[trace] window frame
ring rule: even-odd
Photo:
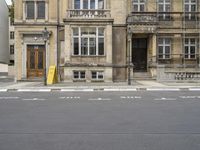
[[[159,37],[158,40],[158,59],[164,60],[164,59],[168,60],[167,59],[171,59],[171,57],[172,45],[171,47],[172,39],[169,37]],[[169,53],[166,53],[166,47],[169,47]],[[159,47],[162,47],[162,53],[159,52]],[[168,40],[169,40],[170,43],[169,44],[165,41]],[[162,43],[159,43],[159,40],[162,40]],[[169,57],[168,58],[165,56],[168,56],[169,54]]]
[[[95,3],[94,4],[95,8],[92,8],[91,5],[91,1],[93,0],[86,0],[87,2],[87,8],[84,8],[84,0],[79,0],[80,2],[79,1],[79,6],[80,7],[76,8],[76,2],[75,1],[77,0],[73,0],[73,7],[71,8],[78,10],[101,10],[105,9],[105,0],[94,0]],[[98,7],[100,6],[100,1],[102,1],[103,5],[102,3],[102,8]]]
[[[146,8],[146,0],[132,0],[132,11],[134,12],[145,12]],[[142,11],[141,10],[141,6],[144,6],[144,10]],[[135,10],[134,6],[137,6],[137,10]],[[143,2],[140,1],[145,1]]]
[[[196,59],[197,49],[198,51],[197,45],[198,41],[197,43],[198,39],[196,38],[186,38],[182,40],[184,40],[184,59]],[[192,49],[190,48],[194,47],[195,48],[194,51],[195,51],[194,54],[191,53]],[[192,40],[196,41],[195,42],[193,45],[191,41]],[[188,49],[188,53],[186,53],[186,46]],[[186,39],[188,40],[188,44],[186,44]],[[194,55],[194,57],[190,57],[193,56]]]
[[[104,79],[104,71],[98,70],[94,70],[92,71],[91,72],[91,80],[97,80],[95,81],[99,80],[97,81],[103,81]],[[97,77],[93,78],[93,73],[97,74],[95,76]],[[102,75],[102,78],[101,78],[98,76]]]
[[[186,13],[189,12],[190,14],[186,14],[185,16],[184,16],[186,20],[195,20],[195,14],[191,14],[191,11],[192,12],[196,12],[198,8],[197,7],[197,0],[194,1],[196,2],[192,2],[192,0],[188,0],[188,2],[185,1],[187,0],[184,0],[184,10]],[[195,10],[193,11],[192,10],[192,6],[195,6]],[[186,10],[186,6],[188,6],[189,10],[187,11]]]
[[[14,31],[10,31],[10,38],[11,40],[15,39],[15,32]]]
[[[28,20],[46,20],[47,16],[47,8],[46,4],[47,4],[46,0],[26,0],[25,2],[24,0],[25,7],[24,5],[25,9],[25,13],[24,16],[25,14],[25,19]],[[34,7],[34,14],[33,18],[28,17],[28,12],[27,3],[30,3],[31,1],[34,5],[33,9]],[[37,4],[41,2],[45,3],[44,4],[44,17],[38,17],[39,14],[38,9],[39,11],[38,7],[39,5]]]
[[[73,80],[86,80],[86,71],[84,70],[73,70]],[[75,78],[75,73],[78,73],[78,78]],[[84,73],[84,77],[83,79],[81,73]]]
[[[172,7],[171,3],[171,0],[168,1],[170,2],[165,2],[168,0],[163,0],[163,2],[160,2],[160,0],[158,0],[158,12],[160,12],[159,6],[162,5],[162,12],[170,12],[171,10],[171,5]],[[170,20],[170,16],[171,18],[170,14],[159,14],[159,20]],[[169,4],[169,11],[167,11],[167,7]]]
[[[105,28],[103,27],[73,27],[72,30],[72,56],[105,56]],[[91,39],[95,39],[95,54],[91,54],[91,49],[92,47],[90,45]],[[83,53],[82,48],[83,48],[82,41],[83,39],[87,39],[87,45],[86,54]],[[100,54],[100,48],[99,43],[100,39],[103,39],[103,54]],[[75,39],[77,40],[78,38],[78,50],[75,50]],[[92,28],[95,29],[95,35],[89,33]],[[100,28],[101,29],[103,29],[103,35],[99,35]],[[88,34],[82,34],[84,29],[86,29]],[[75,36],[74,32],[75,30],[78,30],[78,33],[77,31]],[[79,53],[74,53],[77,52]]]
[[[10,47],[10,55],[14,55],[15,51],[14,44],[13,44],[11,45],[10,45],[9,49]]]

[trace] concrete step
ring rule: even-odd
[[[152,80],[152,77],[150,73],[148,72],[134,72],[133,75],[133,79],[136,79],[141,80],[139,79],[144,80]]]

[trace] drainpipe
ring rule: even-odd
[[[58,82],[60,81],[60,69],[59,64],[60,58],[59,54],[61,54],[59,52],[60,48],[59,43],[60,45],[59,40],[59,32],[60,18],[60,0],[57,0],[57,60],[56,61],[57,65],[56,63],[57,68],[57,72]]]

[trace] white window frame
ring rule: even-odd
[[[161,37],[157,40],[162,40],[162,43],[159,43],[158,41],[158,58],[161,59],[171,59],[171,41],[173,39],[166,37]],[[166,53],[166,47],[170,47],[169,53]],[[162,47],[162,53],[159,53],[159,47]],[[170,40],[170,41],[169,45],[166,41],[167,39]],[[165,57],[168,55],[169,55],[169,57]],[[161,58],[160,56],[161,54]]]
[[[133,9],[132,9],[134,12],[144,12],[139,9],[142,8],[139,6],[144,5],[144,10],[145,12],[146,6],[146,0],[143,1],[145,2],[140,2],[143,0],[132,0],[132,5]],[[135,5],[137,5],[138,9],[135,11],[134,8]]]
[[[91,72],[91,80],[104,80],[104,75],[104,71],[98,71],[94,70],[92,71]],[[93,78],[92,73],[96,73],[96,78]],[[100,74],[101,76],[102,74],[103,78],[99,78]]]
[[[99,4],[99,0],[95,0],[95,9],[99,9],[99,5],[97,4]],[[80,0],[80,10],[84,9],[83,8],[83,0]],[[91,8],[90,3],[91,5],[91,0],[88,0],[88,10],[92,9]],[[73,0],[73,9],[75,9],[75,0]],[[103,0],[103,9],[105,9],[105,0]]]
[[[85,80],[86,78],[86,71],[84,70],[74,70],[73,73],[73,79],[76,80]],[[78,78],[75,78],[75,72],[78,72]],[[84,74],[85,77],[83,78],[81,77],[81,73],[84,72],[85,76]]]
[[[101,27],[87,27],[89,28],[85,27],[73,27],[72,30],[72,55],[75,56],[105,56],[105,32],[105,28]],[[81,50],[82,38],[88,38],[88,47],[87,54],[83,55],[85,54],[82,54]],[[90,38],[95,38],[96,42],[95,40],[96,44],[96,54],[94,55],[90,55]],[[81,29],[84,29],[82,28],[87,28],[89,30],[91,28],[95,28],[96,30],[96,35],[91,35],[89,34],[85,35],[81,35]],[[103,38],[104,40],[104,53],[103,55],[99,55],[99,38]],[[79,50],[78,55],[73,52],[75,52],[74,49],[74,38],[78,38],[79,44],[78,49],[79,47]],[[104,31],[103,30],[104,34],[103,36],[101,36],[99,34],[99,29],[102,28]],[[74,29],[76,29],[74,28],[78,29],[78,35],[74,35],[73,30]]]
[[[197,47],[197,38],[185,38],[184,41],[184,58],[187,59],[196,59]],[[195,53],[193,54],[191,52],[191,47],[195,47]],[[188,47],[188,53],[185,52],[185,48]],[[196,41],[195,42],[193,45],[191,41],[192,39]],[[188,44],[186,44],[186,39],[188,39]],[[194,55],[194,58],[193,58],[190,56]],[[188,57],[186,57],[187,54]]]
[[[186,2],[186,0],[184,0],[184,10],[187,4],[189,8],[189,11],[186,11],[185,9],[186,14],[188,12],[196,12],[197,10],[197,0],[194,1],[196,2],[192,2],[192,0],[187,0],[190,2]],[[188,14],[190,15],[188,16],[190,21],[192,18],[192,14]],[[195,11],[192,11],[192,6],[195,5]],[[185,17],[186,17],[186,16],[185,15]]]
[[[167,12],[166,8],[168,4],[170,7],[170,11],[171,9],[171,0],[168,1],[170,2],[165,2],[168,0],[163,0],[163,2],[160,2],[160,0],[158,0],[158,9],[159,9],[159,5],[162,5],[163,9],[162,13],[163,12]],[[163,19],[166,19],[166,16],[169,16],[165,14],[160,15],[162,14],[159,14],[160,17],[161,15]],[[160,10],[158,10],[158,11],[159,11]]]
[[[47,20],[47,16],[48,12],[47,14],[47,8],[48,8],[46,0],[27,0],[25,1],[24,2],[24,11],[25,9],[24,14],[24,20]],[[40,2],[44,2],[45,4],[45,17],[43,18],[38,18],[38,13],[37,15],[38,11],[38,8],[37,3]],[[27,2],[34,2],[34,18],[32,19],[27,18],[28,11],[27,8]]]

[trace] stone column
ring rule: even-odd
[[[70,25],[65,25],[65,46],[64,44],[65,50],[65,62],[70,62],[71,56],[71,52],[72,54],[71,49],[72,51],[71,44],[71,30]]]

